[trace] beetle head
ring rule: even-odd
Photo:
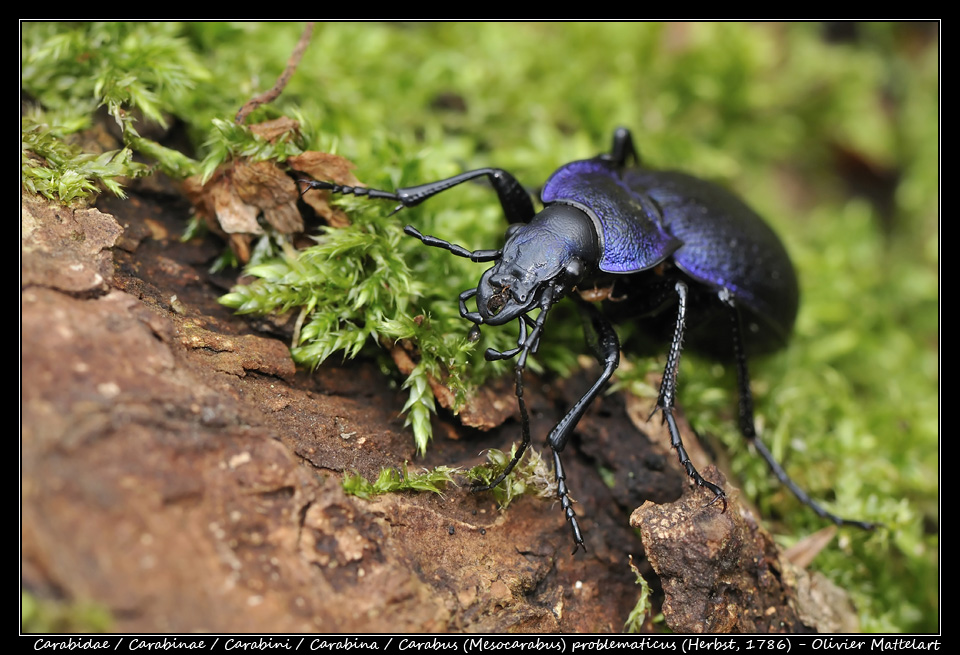
[[[591,220],[584,212],[570,205],[554,204],[548,206],[533,218],[530,223],[510,226],[500,260],[483,274],[477,288],[476,301],[482,322],[491,325],[502,325],[541,306],[547,287],[554,289],[549,302],[556,302],[572,289],[596,264],[599,254],[598,239]]]

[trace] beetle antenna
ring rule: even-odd
[[[402,203],[402,199],[397,193],[355,186],[341,185],[332,182],[301,179],[297,181],[308,186],[301,193],[301,197],[307,191],[313,189],[326,190],[338,195],[354,195],[358,197],[366,197],[374,199],[394,200]]]
[[[471,251],[459,245],[451,243],[433,236],[424,235],[411,225],[406,225],[403,230],[407,235],[412,236],[420,240],[423,244],[427,246],[440,248],[448,251],[457,256],[469,259],[475,262],[485,262],[500,259],[502,252],[501,250],[477,250]]]

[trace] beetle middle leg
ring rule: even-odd
[[[697,485],[705,487],[714,493],[714,498],[707,504],[712,504],[722,500],[724,512],[726,508],[725,492],[719,486],[704,479],[694,466],[683,445],[682,439],[673,413],[677,384],[677,376],[686,322],[686,304],[688,292],[687,284],[678,280],[675,285],[675,290],[678,296],[678,312],[672,341],[660,387],[657,404],[650,416],[650,419],[658,410],[662,412],[663,420],[667,424],[671,440],[671,445],[677,452],[681,464]]]
[[[737,367],[739,428],[742,436],[751,443],[767,464],[779,481],[783,484],[805,505],[811,508],[816,514],[839,525],[850,525],[870,530],[876,527],[874,523],[840,517],[824,509],[793,481],[761,440],[756,435],[752,394],[750,388],[746,355],[743,343],[741,317],[733,297],[726,289],[719,294],[720,299],[728,308],[731,322],[734,356]]]
[[[570,524],[575,543],[574,554],[580,548],[586,549],[566,483],[566,475],[563,468],[560,455],[582,416],[609,380],[619,365],[620,347],[619,339],[610,321],[600,313],[594,305],[580,301],[579,305],[583,319],[586,340],[599,364],[603,367],[599,377],[553,429],[547,438],[547,444],[553,451],[556,479],[558,488],[557,493],[561,508]]]

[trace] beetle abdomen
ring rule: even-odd
[[[764,350],[782,345],[792,329],[797,314],[799,295],[796,274],[782,242],[761,217],[736,196],[716,184],[679,172],[629,169],[622,172],[625,185],[650,198],[658,207],[666,230],[684,244],[671,255],[675,264],[692,278],[715,289],[728,289],[734,294],[741,308],[749,309],[761,330],[774,332],[753,343]]]

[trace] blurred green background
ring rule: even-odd
[[[301,120],[305,148],[333,150],[357,163],[358,179],[377,187],[424,182],[486,165],[506,168],[533,191],[562,163],[607,151],[614,127],[629,126],[646,165],[683,170],[728,185],[744,197],[781,234],[798,270],[802,288],[801,311],[790,348],[751,366],[762,438],[801,486],[845,516],[881,521],[887,526],[870,534],[847,528],[812,564],[853,593],[864,631],[939,631],[938,273],[939,269],[939,25],[926,23],[669,23],[466,23],[318,23],[300,66],[280,99],[256,112],[249,122],[285,115]],[[66,200],[83,201],[63,177],[89,175],[91,190],[121,174],[150,175],[119,156],[85,160],[76,137],[90,127],[100,104],[125,126],[124,144],[178,178],[234,156],[214,120],[230,121],[245,100],[275,83],[304,26],[280,23],[94,24],[23,23],[22,28],[22,89],[27,95],[22,131],[24,180]],[[740,486],[757,502],[786,546],[824,526],[777,484],[735,431],[733,373],[714,363],[685,355],[680,376],[680,404],[701,433],[726,442]],[[492,370],[462,344],[468,327],[456,316],[455,292],[475,285],[480,269],[408,241],[392,247],[422,284],[411,292],[409,313],[430,312],[434,331],[456,337],[445,345],[459,353],[467,372]],[[480,187],[446,193],[401,219],[471,248],[497,248],[505,225],[493,194]],[[579,329],[551,319],[549,341],[537,358],[547,370],[567,372],[584,349]],[[617,376],[622,385],[647,394],[642,373],[663,367],[661,359],[636,359]],[[376,216],[356,221],[371,233],[384,229],[386,211],[345,204]],[[33,165],[29,154],[42,152],[47,162],[64,161],[60,177]],[[516,337],[485,331],[484,347],[509,344]],[[161,121],[173,129],[147,131]]]

